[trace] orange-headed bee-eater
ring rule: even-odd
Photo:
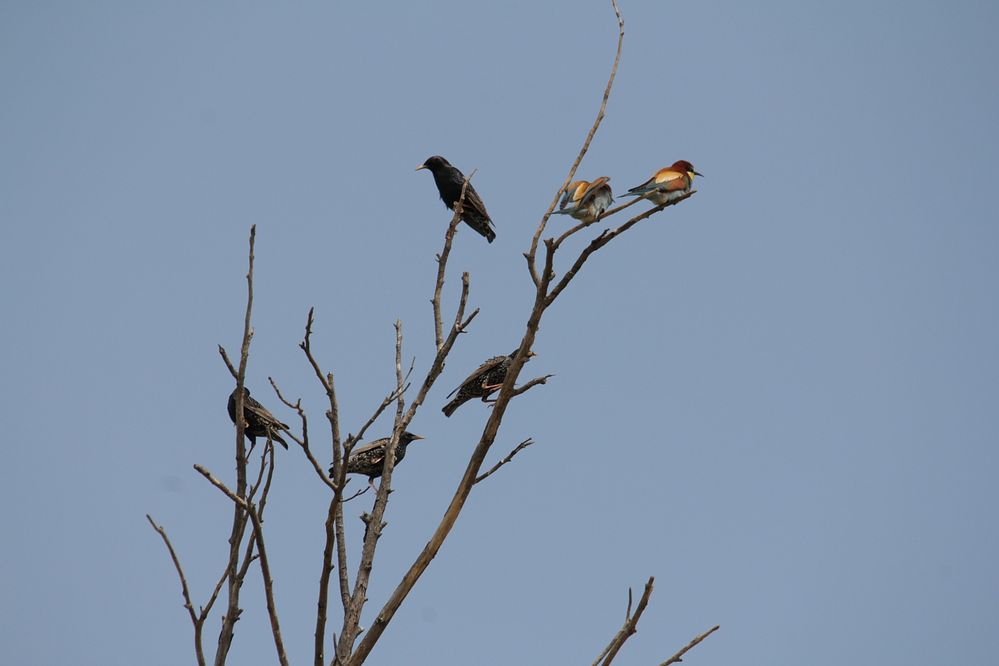
[[[610,177],[602,176],[591,182],[583,180],[576,181],[568,185],[565,190],[558,209],[553,213],[566,214],[585,223],[590,223],[596,220],[609,206],[614,198],[609,183]]]
[[[674,202],[690,193],[694,176],[703,176],[695,170],[692,164],[685,160],[679,160],[670,166],[659,170],[647,181],[636,187],[629,189],[627,196],[640,196],[660,205]]]

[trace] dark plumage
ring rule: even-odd
[[[461,192],[465,179],[461,171],[454,167],[444,158],[440,156],[432,156],[416,169],[429,169],[432,173],[441,198],[447,208],[453,210],[455,205],[461,197]],[[483,236],[491,243],[496,237],[491,220],[482,200],[472,185],[468,182],[463,203],[461,219],[479,234]]]
[[[474,398],[481,398],[483,402],[487,402],[489,395],[499,389],[505,380],[510,366],[518,350],[516,348],[512,353],[506,356],[498,356],[486,360],[453,391],[447,397],[457,394],[442,410],[446,417],[450,417],[459,406]],[[536,354],[528,352],[528,359]]]
[[[268,437],[273,441],[280,443],[287,450],[289,445],[276,433],[281,430],[289,430],[288,426],[281,422],[256,400],[250,396],[249,390],[244,387],[243,411],[246,423],[244,429],[245,436],[254,444],[257,437]],[[236,421],[236,390],[229,395],[227,408],[230,418],[235,425]]]
[[[352,452],[347,464],[347,473],[368,475],[369,479],[369,485],[374,488],[373,480],[382,475],[386,451],[391,438],[382,438],[363,445]],[[424,438],[404,430],[400,435],[395,452],[395,464],[399,464],[405,456],[408,445],[414,441]],[[333,467],[329,467],[329,477],[333,477]]]

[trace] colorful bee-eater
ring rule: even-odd
[[[567,214],[585,223],[590,223],[596,220],[611,204],[613,197],[608,176],[598,178],[591,182],[583,180],[576,181],[567,186],[558,209],[553,213],[560,214]]]
[[[640,196],[648,199],[658,205],[668,204],[676,201],[690,193],[694,176],[703,176],[695,170],[692,164],[685,160],[679,160],[670,166],[659,170],[648,180],[640,185],[629,190],[627,196]]]

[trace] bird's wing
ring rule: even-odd
[[[244,406],[244,411],[252,412],[257,418],[271,426],[281,429],[287,430],[289,427],[285,424],[281,422],[255,399],[251,397],[246,398]]]
[[[688,176],[684,173],[672,170],[673,169],[665,168],[657,172],[654,178],[655,184],[655,188],[662,191],[673,191],[686,189]]]
[[[390,441],[390,438],[382,438],[363,445],[355,449],[351,453],[351,457],[367,453],[380,447],[385,448]]]
[[[478,213],[484,218],[491,223],[491,220],[486,210],[484,203],[476,191],[469,182],[466,189],[464,206],[473,210]]]
[[[504,356],[498,356],[489,359],[483,363],[464,380],[462,381],[460,385],[447,396],[448,399],[464,386],[476,380],[481,376],[501,363],[508,357]]]
[[[609,190],[609,177],[600,177],[588,184],[581,195],[577,195],[578,203],[579,207],[586,207],[589,203],[604,186]]]

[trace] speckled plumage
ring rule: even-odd
[[[461,192],[465,179],[461,171],[454,167],[444,158],[440,156],[432,156],[416,169],[426,169],[432,172],[441,199],[449,210],[453,210],[455,205],[461,197]],[[470,227],[485,238],[491,243],[496,237],[495,231],[491,228],[493,224],[482,200],[470,182],[465,189],[465,197],[463,202],[461,219]]]
[[[459,406],[472,399],[479,398],[486,402],[490,394],[496,391],[505,380],[510,366],[518,350],[516,349],[508,355],[492,357],[484,362],[459,385],[448,397],[456,396],[441,409],[445,416],[450,417]],[[533,352],[529,352],[529,357],[534,355]]]
[[[246,423],[244,429],[245,436],[253,443],[257,437],[269,437],[273,441],[280,443],[284,448],[288,450],[288,443],[277,434],[279,430],[288,430],[288,426],[280,421],[256,400],[250,396],[249,390],[244,387],[243,412]],[[236,424],[236,390],[235,388],[228,398],[227,410],[232,422]]]
[[[590,182],[584,180],[576,181],[566,187],[558,209],[553,213],[562,214],[567,214],[574,218],[586,223],[594,222],[611,204],[613,197],[608,177],[602,176]]]
[[[373,484],[374,479],[381,477],[383,470],[387,448],[391,438],[382,438],[363,445],[353,450],[347,463],[347,473],[367,475],[369,479],[369,484]],[[408,445],[412,442],[424,438],[404,430],[400,436],[395,452],[395,465],[399,464],[405,456]],[[333,475],[333,468],[329,467],[329,472],[331,479]]]

